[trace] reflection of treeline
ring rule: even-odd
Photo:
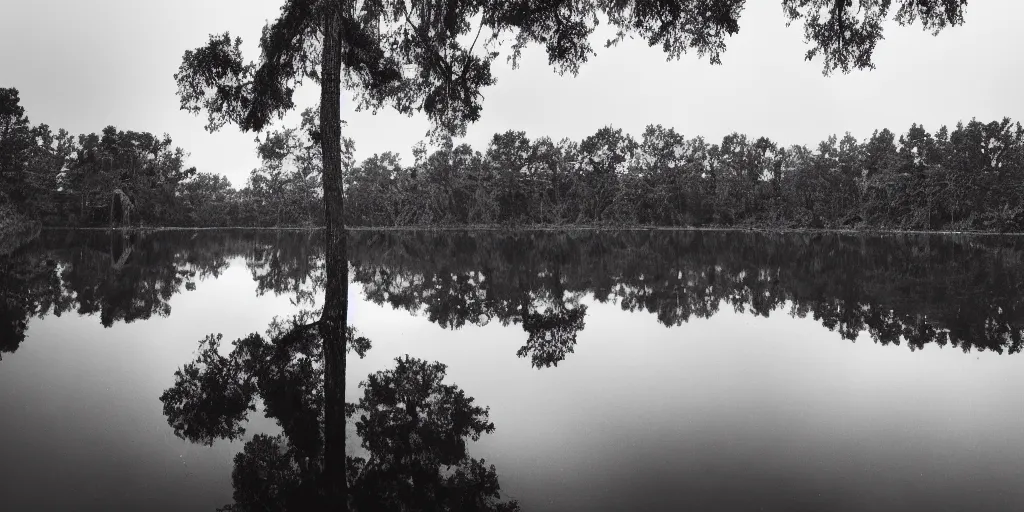
[[[217,277],[229,266],[228,259],[243,257],[259,292],[306,294],[321,273],[322,251],[317,232],[199,231],[175,231],[131,235],[94,231],[44,230],[39,238],[9,257],[0,258],[0,336],[4,341],[0,351],[13,351],[23,339],[30,317],[72,312],[82,315],[97,315],[104,326],[170,315],[169,301],[174,295],[194,288],[197,282],[209,277]]]
[[[624,310],[652,312],[664,326],[680,325],[692,318],[709,318],[725,307],[760,316],[782,311],[802,317],[810,316],[851,341],[864,331],[880,344],[906,344],[917,350],[928,344],[1013,353],[1020,351],[1024,322],[1024,241],[1000,237],[977,238],[928,236],[774,235],[746,233],[633,231],[612,233],[534,233],[512,236],[461,233],[427,234],[358,233],[349,247],[356,278],[371,301],[424,314],[432,321],[448,328],[494,321],[540,326],[520,354],[555,353],[556,361],[570,351],[583,324],[581,298],[589,295],[598,302],[617,302]]]
[[[581,142],[527,139],[521,131],[495,135],[483,154],[466,145],[448,146],[428,156],[418,150],[415,165],[403,167],[394,153],[378,154],[346,173],[346,208],[350,221],[356,225],[579,224],[684,226],[689,225],[755,225],[785,227],[867,227],[1004,231],[1024,229],[1024,128],[1006,119],[986,124],[973,120],[932,134],[916,124],[899,136],[888,130],[876,131],[868,140],[832,136],[812,150],[804,146],[783,147],[763,137],[756,139],[733,133],[716,144],[699,137],[689,139],[663,126],[649,126],[639,141],[619,130],[604,128]]]
[[[15,88],[0,88],[0,126],[8,127],[0,134],[0,207],[14,208],[18,215],[52,226],[105,226],[127,220],[134,225],[163,226],[262,226],[317,225],[322,223],[319,152],[308,139],[308,129],[315,120],[307,113],[301,130],[289,129],[271,133],[258,147],[263,165],[252,171],[244,187],[236,190],[224,176],[185,166],[185,150],[174,146],[171,138],[146,132],[124,131],[109,125],[100,132],[75,136],[62,129],[55,131],[45,124],[31,125]]]
[[[528,337],[519,353],[541,367],[555,365],[573,351],[578,333],[586,327],[587,298],[616,303],[626,310],[654,313],[661,324],[673,326],[694,318],[709,318],[725,306],[762,316],[782,312],[811,317],[850,340],[864,331],[879,343],[906,343],[916,349],[932,343],[969,349],[1019,352],[1024,321],[1024,240],[1009,237],[801,235],[773,235],[733,232],[662,232],[633,231],[576,233],[539,232],[510,235],[487,233],[350,233],[349,249],[354,278],[370,301],[422,314],[447,329],[493,321],[522,326]],[[324,280],[322,234],[315,232],[220,231],[171,231],[124,237],[118,233],[44,230],[40,238],[8,257],[0,258],[0,352],[16,350],[31,317],[71,312],[98,316],[103,326],[170,314],[170,298],[223,271],[231,258],[243,257],[258,293],[288,294],[299,300],[310,298]]]

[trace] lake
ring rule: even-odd
[[[350,349],[343,372],[346,403],[345,446],[354,498],[367,509],[412,509],[443,501],[455,510],[599,511],[626,510],[1024,510],[1024,408],[1015,391],[1024,385],[1024,238],[988,236],[804,234],[654,231],[590,232],[356,232],[348,240]],[[211,510],[273,500],[298,504],[324,449],[325,366],[316,327],[306,328],[322,305],[325,276],[322,234],[298,231],[172,231],[126,235],[101,231],[44,230],[39,240],[0,261],[0,430],[5,446],[0,462],[0,509],[9,510]]]

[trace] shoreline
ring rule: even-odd
[[[1003,236],[1024,236],[1024,232],[965,231],[943,230],[910,230],[879,228],[797,228],[714,226],[646,226],[628,225],[616,226],[570,225],[553,226],[543,225],[517,226],[485,225],[466,225],[464,226],[382,226],[378,227],[356,226],[347,227],[346,231],[369,232],[409,231],[414,232],[495,232],[511,233],[528,232],[586,232],[653,231],[678,232],[736,232],[778,234],[838,234],[861,235],[930,235]],[[43,226],[42,230],[112,231],[133,232],[245,230],[252,231],[322,231],[325,227],[259,227],[237,226],[209,227],[188,227],[176,226],[120,228]]]

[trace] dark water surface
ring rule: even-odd
[[[528,233],[523,234],[356,232],[350,240],[349,320],[367,342],[347,356],[346,401],[358,404],[347,429],[346,452],[366,509],[413,509],[446,500],[452,510],[524,510],[556,511],[629,510],[1024,510],[1024,358],[1024,239],[1009,237],[786,235],[712,232]],[[0,510],[211,510],[233,503],[294,499],[317,464],[323,391],[318,343],[295,323],[271,323],[318,307],[324,293],[323,247],[318,232],[187,231],[134,235],[53,230],[0,264]]]

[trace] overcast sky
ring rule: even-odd
[[[721,67],[691,55],[667,63],[662,52],[636,39],[600,52],[574,77],[554,74],[539,47],[525,53],[521,68],[513,71],[500,57],[496,64],[497,85],[486,89],[482,120],[471,127],[465,141],[482,150],[495,131],[522,130],[532,137],[580,139],[609,124],[639,136],[648,123],[670,126],[687,136],[701,135],[716,141],[732,131],[771,138],[783,144],[814,144],[831,134],[849,131],[861,140],[883,126],[902,133],[915,121],[932,130],[964,120],[1023,119],[1024,37],[1018,22],[1024,18],[1024,2],[1017,0],[973,0],[966,9],[966,24],[934,37],[917,27],[888,26],[875,54],[876,70],[824,77],[820,60],[806,63],[802,26],[786,27],[780,0],[749,1],[740,19],[740,34],[728,40]],[[252,135],[227,127],[212,135],[204,131],[205,119],[180,111],[173,78],[184,51],[205,44],[208,34],[228,31],[243,38],[247,59],[257,57],[257,38],[266,20],[275,18],[282,0],[180,0],[176,2],[148,2],[136,0],[0,0],[0,87],[17,87],[31,121],[79,133],[97,132],[106,126],[168,134],[191,155],[188,162],[203,171],[223,173],[238,187],[257,164]],[[342,114],[348,125],[344,133],[356,141],[358,160],[391,149],[410,161],[412,145],[423,139],[428,126],[421,116],[410,118],[390,112],[355,114],[346,95]],[[300,106],[312,106],[319,95],[313,86],[299,91]]]

